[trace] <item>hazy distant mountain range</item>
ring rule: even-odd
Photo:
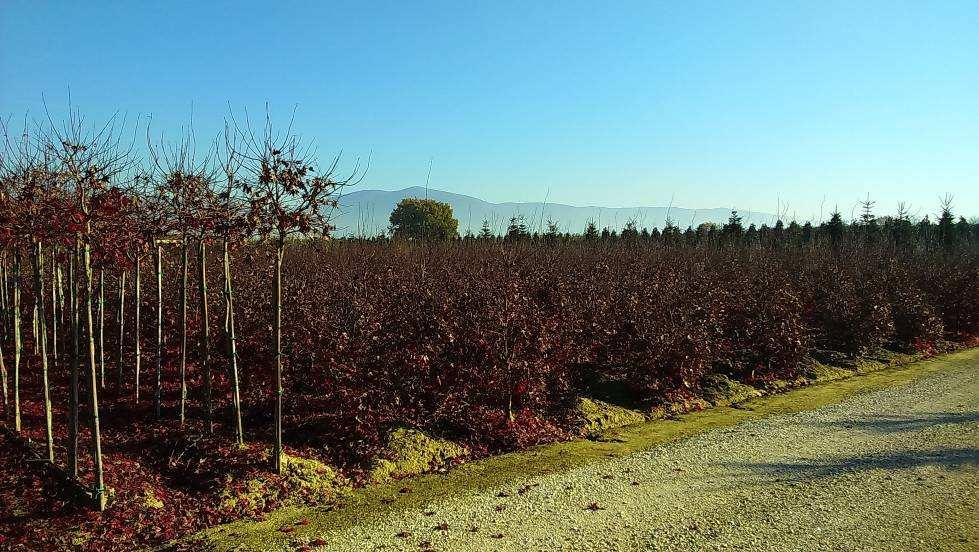
[[[683,229],[705,222],[725,223],[730,215],[730,208],[690,209],[675,207],[623,207],[615,208],[588,206],[581,207],[552,203],[531,202],[527,203],[492,203],[468,196],[428,188],[427,197],[450,204],[459,223],[460,235],[469,230],[478,234],[485,219],[496,234],[504,234],[512,216],[524,215],[527,226],[534,230],[545,228],[549,219],[557,223],[563,232],[581,233],[589,221],[594,221],[600,230],[605,227],[619,230],[633,219],[638,228],[664,227],[667,216]],[[348,193],[341,198],[339,210],[334,217],[337,235],[374,235],[387,231],[391,212],[399,201],[408,197],[426,197],[426,189],[422,187],[411,187],[395,191],[361,190]],[[751,223],[759,224],[774,224],[775,216],[769,213],[739,212],[746,226]]]

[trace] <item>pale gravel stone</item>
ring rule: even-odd
[[[392,515],[380,522],[323,535],[330,544],[326,549],[362,552],[372,550],[422,550],[418,543],[429,540],[432,549],[453,551],[766,550],[979,550],[979,526],[979,370],[973,367],[945,370],[908,385],[853,397],[840,404],[805,413],[777,416],[705,433],[696,437],[569,472],[527,480],[538,485],[522,496],[509,487],[510,497],[497,498],[498,489]],[[442,522],[450,524],[448,532],[433,529]],[[411,532],[410,539],[396,537],[401,530]],[[586,509],[594,501],[602,510]]]

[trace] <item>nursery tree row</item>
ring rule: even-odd
[[[2,249],[3,349],[0,353],[4,408],[16,434],[21,432],[22,369],[39,369],[44,403],[46,461],[55,463],[50,371],[70,372],[66,469],[71,478],[79,478],[79,426],[85,401],[92,462],[92,496],[101,509],[105,507],[99,401],[108,389],[114,401],[122,401],[124,384],[132,385],[132,400],[137,403],[145,386],[144,357],[151,361],[149,387],[156,416],[161,416],[163,366],[169,361],[165,343],[177,341],[180,389],[176,417],[182,427],[186,421],[188,349],[197,348],[195,369],[205,377],[204,419],[212,430],[212,338],[207,257],[212,243],[221,247],[223,323],[222,344],[232,382],[234,440],[243,443],[236,334],[234,277],[230,268],[235,249],[248,239],[270,244],[274,269],[263,294],[275,310],[264,342],[273,354],[276,376],[273,469],[282,470],[281,263],[286,240],[295,235],[326,235],[339,190],[357,178],[357,167],[344,177],[338,176],[339,156],[319,168],[310,147],[288,128],[280,132],[267,116],[260,130],[230,117],[221,136],[202,148],[190,132],[177,141],[154,140],[147,125],[145,148],[116,116],[102,125],[89,126],[79,113],[71,110],[63,121],[26,121],[19,134],[5,124],[0,173],[0,242]],[[164,298],[168,284],[179,290],[177,323],[166,324]],[[151,272],[155,285],[154,321],[146,325],[146,273]],[[199,311],[189,319],[190,285],[195,285]],[[165,274],[167,256],[179,257],[179,267]],[[197,254],[196,279],[189,275],[191,250]],[[107,327],[115,325],[115,344],[107,341]],[[195,342],[189,342],[189,324],[196,323]]]

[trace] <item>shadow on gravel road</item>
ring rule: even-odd
[[[791,480],[798,480],[830,477],[845,474],[879,469],[888,470],[907,470],[927,466],[933,466],[951,470],[979,466],[979,449],[973,447],[937,449],[924,451],[912,451],[843,458],[822,462],[809,462],[805,461],[793,462],[758,463],[725,463],[730,468],[755,472],[761,475],[772,475]]]
[[[920,430],[933,426],[979,423],[979,413],[975,412],[962,413],[944,412],[917,416],[895,416],[891,415],[857,418],[848,420],[826,421],[818,422],[818,425],[826,427],[852,429],[871,432],[888,433],[907,432]]]

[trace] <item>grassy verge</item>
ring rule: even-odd
[[[716,429],[768,416],[810,410],[836,403],[854,395],[903,384],[942,370],[975,366],[979,361],[979,347],[917,362],[912,357],[895,357],[889,363],[872,362],[856,365],[847,370],[834,369],[812,380],[810,385],[756,398],[734,406],[719,406],[669,419],[660,419],[616,429],[615,438],[600,441],[582,440],[550,444],[525,451],[501,455],[462,465],[445,474],[433,474],[402,481],[369,486],[352,492],[337,506],[329,508],[286,508],[272,513],[262,520],[245,520],[209,529],[166,547],[171,549],[254,550],[293,546],[298,549],[309,543],[312,537],[358,524],[365,524],[403,510],[421,508],[427,504],[503,486],[518,485],[530,477],[564,472],[611,457],[621,456]]]

